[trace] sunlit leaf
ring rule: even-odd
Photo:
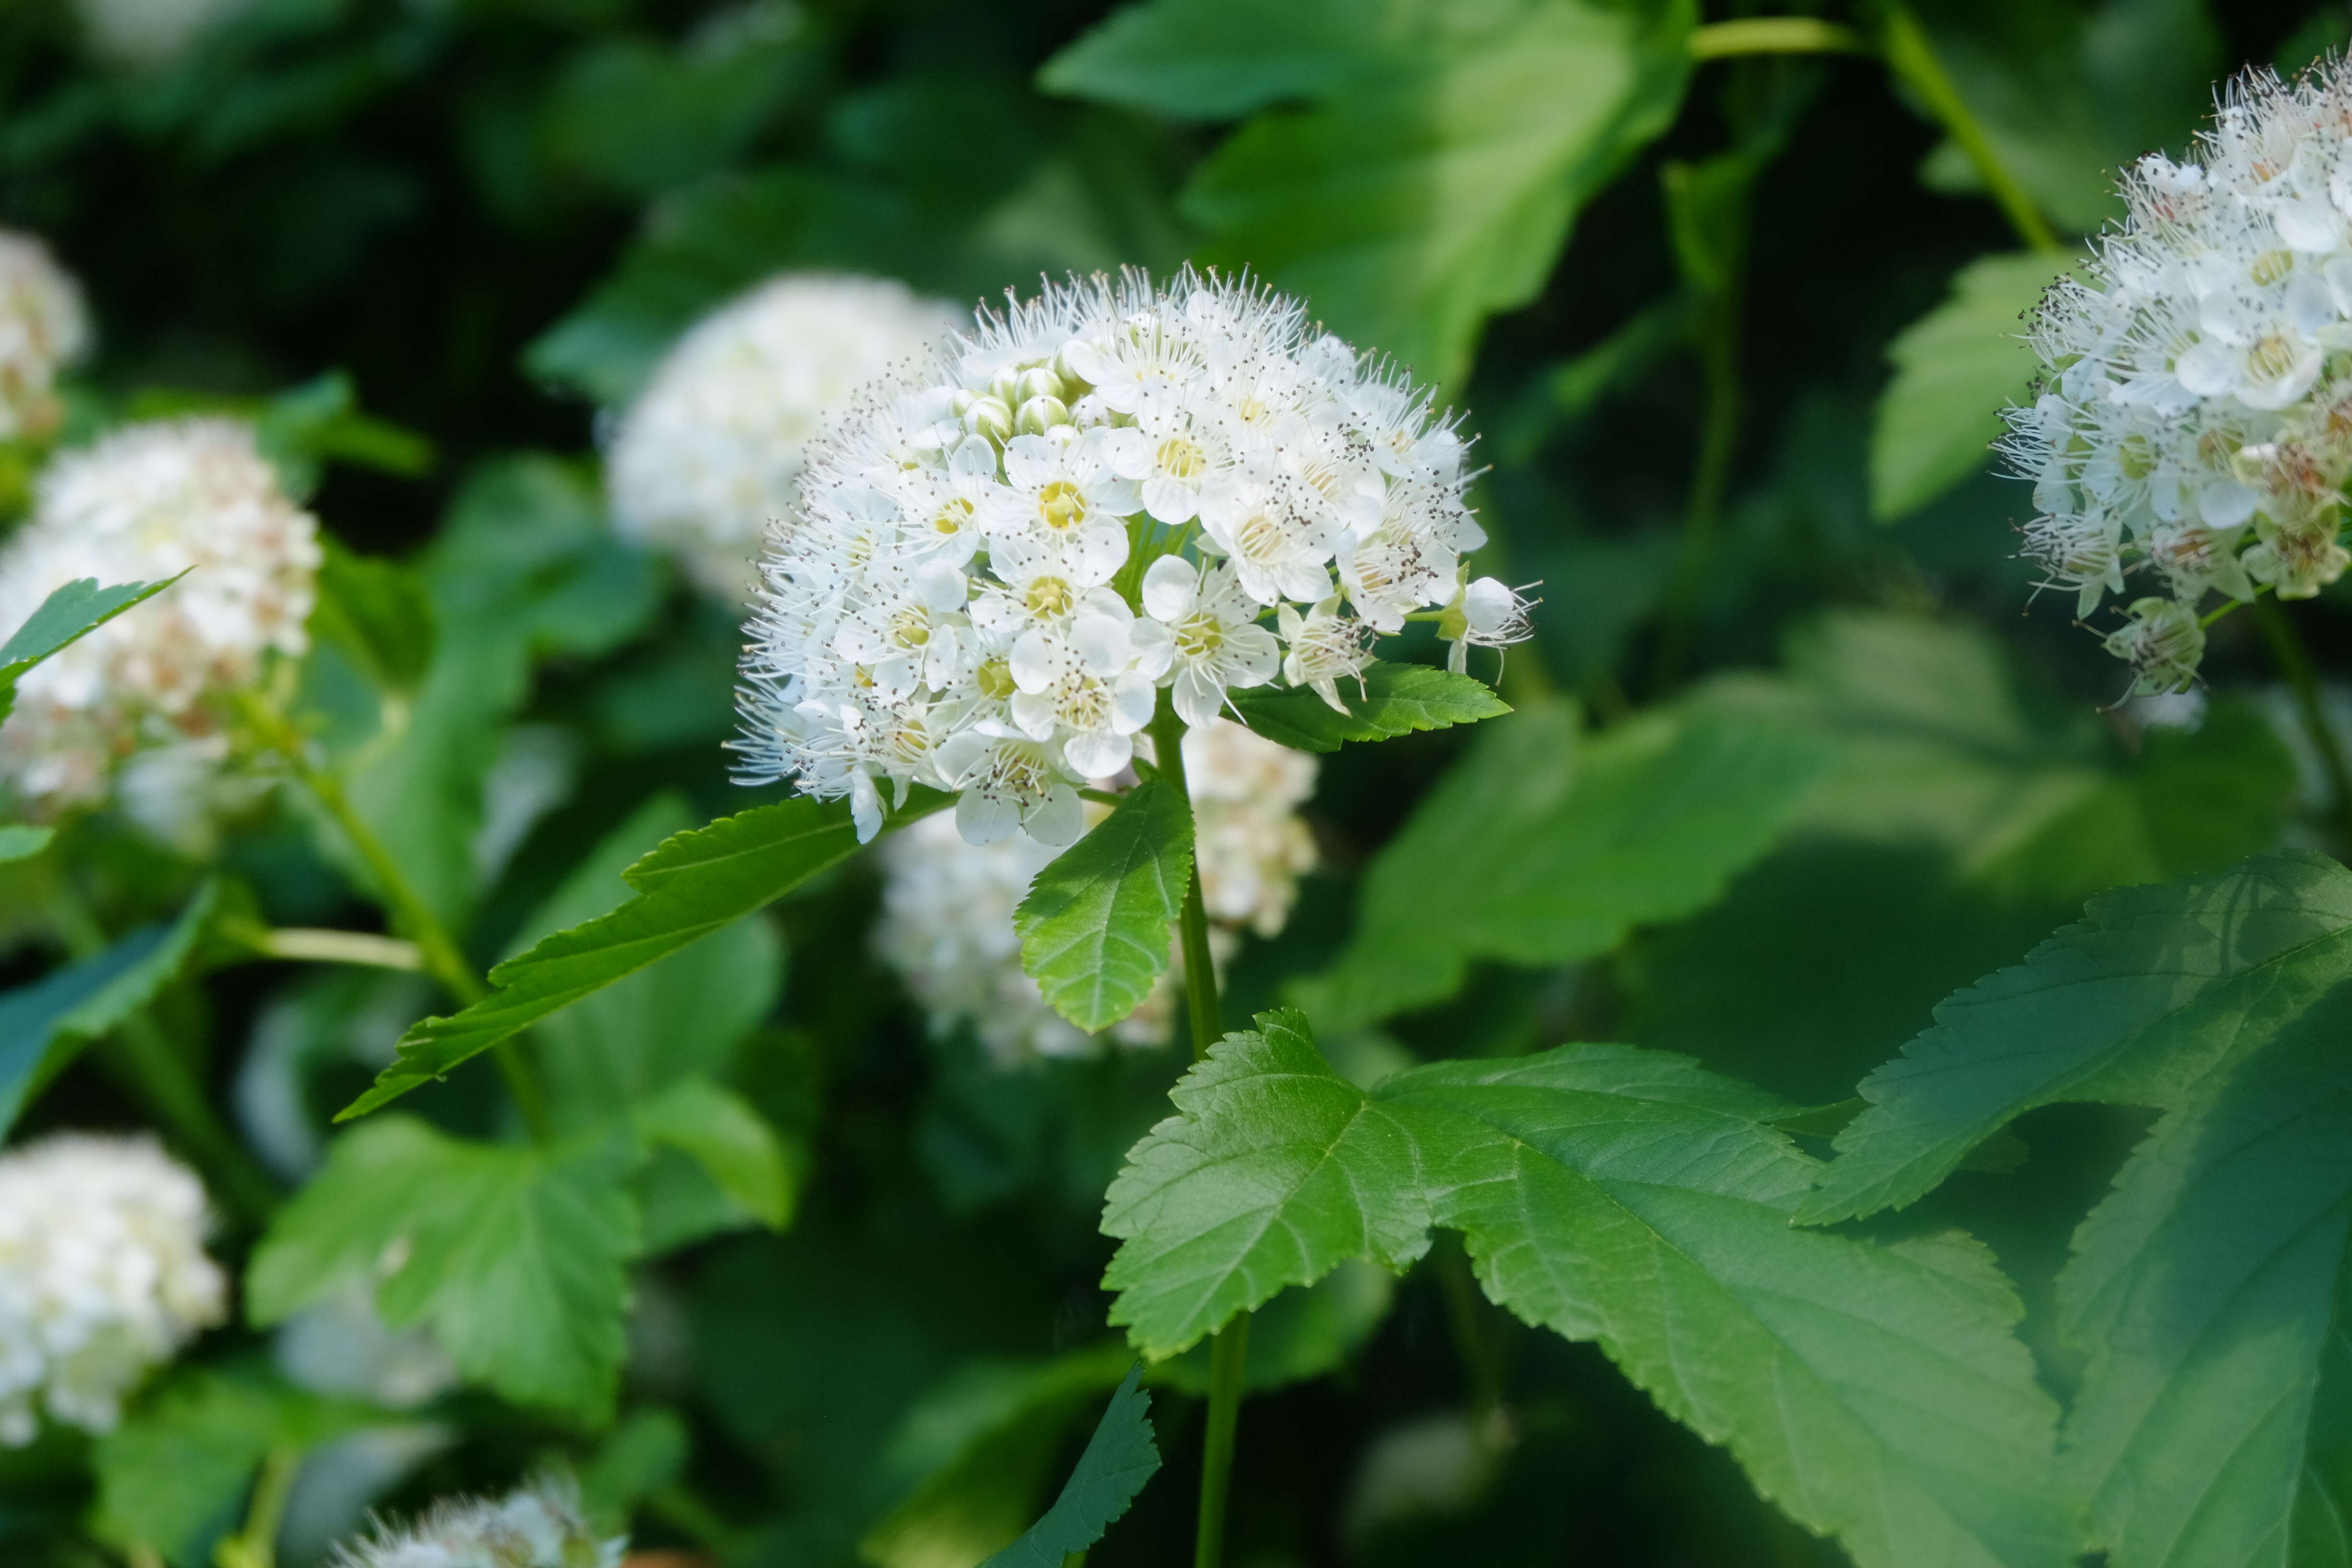
[[[129,584],[101,588],[95,578],[84,578],[63,585],[50,593],[32,615],[0,644],[0,722],[12,711],[17,682],[31,668],[118,616],[170,586],[177,578],[152,584]]]
[[[1371,742],[1501,716],[1512,711],[1485,683],[1467,676],[1418,665],[1379,661],[1365,670],[1361,684],[1342,680],[1338,691],[1348,710],[1338,712],[1313,689],[1265,686],[1231,692],[1234,710],[1249,728],[1268,739],[1297,750],[1330,753],[1348,742]]]
[[[1181,908],[1192,868],[1193,824],[1185,800],[1163,781],[1151,780],[1129,792],[1113,813],[1040,871],[1014,914],[1024,966],[1056,1011],[1083,1030],[1103,1029],[1131,1014],[1171,963],[1171,928]]]

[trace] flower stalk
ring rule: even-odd
[[[1220,1568],[1239,1410],[1244,1393],[1249,1314],[1244,1311],[1212,1337],[1211,1383],[1205,1423],[1194,1568]],[[1185,994],[1195,1062],[1205,1058],[1222,1034],[1222,1018],[1197,853],[1192,859],[1180,919],[1180,943],[1185,972]],[[1152,728],[1159,774],[1191,805],[1181,745],[1184,729],[1168,692],[1159,697]]]
[[[2352,851],[2352,771],[2336,733],[2327,719],[2310,654],[2297,628],[2274,599],[2262,596],[2252,602],[2253,612],[2276,664],[2294,698],[2300,718],[2327,778],[2332,799],[2334,824],[2341,847]]]
[[[2032,249],[2054,255],[2063,250],[2056,236],[1990,142],[1990,138],[1945,69],[1924,29],[1905,5],[1890,0],[1883,6],[1882,52],[1887,67],[1916,93],[1975,167],[1985,186],[2021,239]]]

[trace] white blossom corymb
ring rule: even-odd
[[[171,1357],[200,1330],[226,1318],[226,1277],[202,1248],[209,1216],[204,1190],[197,1179],[149,1140],[61,1133],[0,1155],[0,1445],[22,1446],[36,1436],[42,1410],[58,1422],[102,1434],[116,1426],[121,1402],[151,1369]]]
[[[134,425],[52,460],[38,478],[34,514],[0,552],[0,629],[20,627],[51,592],[82,577],[110,585],[188,574],[157,596],[103,626],[27,672],[18,686],[16,709],[0,731],[0,775],[26,807],[46,814],[102,797],[117,762],[146,748],[174,748],[181,763],[215,765],[226,756],[226,696],[257,681],[268,653],[302,654],[321,553],[314,520],[288,499],[246,424],[215,417]]]
[[[615,521],[624,532],[677,555],[690,577],[705,590],[738,603],[748,602],[759,584],[756,558],[764,531],[792,503],[811,441],[862,384],[918,362],[960,319],[950,306],[919,297],[894,280],[851,276],[790,275],[772,279],[705,318],[680,339],[616,426],[606,473]]]
[[[1022,965],[1013,914],[1037,874],[1058,852],[1017,835],[982,847],[967,844],[948,817],[939,815],[908,826],[883,843],[884,912],[874,937],[877,952],[898,971],[940,1035],[967,1025],[995,1061],[1006,1066],[1032,1057],[1091,1056],[1100,1043],[1055,1014]],[[1241,927],[1268,937],[1280,931],[1294,901],[1297,879],[1315,864],[1314,840],[1295,809],[1314,791],[1317,761],[1223,720],[1186,734],[1183,749],[1195,819],[1195,847],[1213,950],[1230,950]],[[1164,1043],[1173,1016],[1175,971],[1171,969],[1133,1014],[1104,1033],[1121,1045],[1155,1046]]]
[[[369,1540],[339,1546],[331,1568],[617,1568],[628,1548],[626,1538],[600,1538],[583,1514],[575,1488],[544,1479],[514,1491],[502,1500],[478,1499],[445,1500],[404,1529],[379,1523]]]
[[[2107,647],[2132,665],[2139,694],[2178,690],[2194,679],[2205,641],[2196,609],[2210,592],[2246,600],[2266,586],[2284,598],[2315,595],[2352,561],[2338,541],[2344,483],[2352,472],[2352,71],[2336,60],[2288,85],[2266,70],[2241,77],[2186,163],[2146,156],[2123,181],[2129,216],[2074,276],[2054,284],[2033,320],[2030,338],[2048,374],[2032,406],[2011,409],[2004,452],[2032,486],[2038,516],[2026,531],[2027,551],[2086,616],[2137,574],[2142,580]]]
[[[1186,271],[1159,288],[1140,273],[1069,283],[983,318],[912,372],[869,387],[814,449],[795,504],[770,534],[744,669],[745,781],[788,779],[818,798],[849,797],[862,837],[879,831],[885,784],[898,795],[918,782],[958,793],[957,825],[971,843],[991,843],[1020,829],[1045,845],[1067,844],[1083,829],[1077,785],[1124,770],[1162,687],[1189,724],[1207,722],[1233,690],[1286,679],[1330,700],[1369,664],[1372,639],[1457,598],[1464,555],[1486,538],[1465,501],[1464,441],[1406,375],[1311,328],[1302,305],[1260,289]]]
[[[33,236],[0,228],[0,439],[46,435],[55,428],[58,416],[53,390],[58,371],[79,357],[87,348],[90,331],[80,289],[73,277],[58,265],[46,245]]]

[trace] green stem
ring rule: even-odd
[[[1898,0],[1882,0],[1882,49],[1887,67],[1914,90],[1972,163],[1987,189],[2021,239],[2033,249],[2054,255],[2063,250],[2057,237],[1991,144],[1990,138],[1945,70],[1924,29]]]
[[[1692,58],[1702,61],[1757,54],[1835,53],[1862,55],[1873,52],[1868,40],[1854,29],[1833,22],[1807,16],[1737,19],[1699,26],[1690,34],[1687,47]]]
[[[264,1460],[248,1509],[246,1523],[237,1535],[222,1541],[215,1550],[216,1568],[275,1568],[275,1546],[293,1483],[300,1468],[300,1450],[282,1446],[272,1450]]]
[[[1486,1433],[1503,1399],[1504,1379],[1501,1354],[1481,1320],[1483,1299],[1475,1280],[1466,1251],[1459,1241],[1441,1239],[1435,1249],[1434,1264],[1450,1328],[1469,1384],[1475,1429]]]
[[[707,1500],[680,1482],[651,1493],[644,1500],[646,1511],[685,1534],[723,1560],[731,1561],[741,1552],[745,1540],[743,1532],[726,1521]]]
[[[1212,1338],[1211,1383],[1203,1443],[1203,1468],[1200,1494],[1194,1568],[1220,1568],[1240,1405],[1243,1398],[1250,1316],[1244,1312]]]
[[[1711,557],[1738,441],[1742,408],[1737,356],[1741,296],[1736,263],[1733,274],[1723,289],[1706,301],[1699,325],[1705,405],[1698,450],[1652,681],[1652,696],[1662,697],[1679,680],[1688,658],[1698,599]]]
[[[261,956],[289,961],[344,964],[415,972],[425,968],[421,949],[414,942],[371,933],[314,928],[284,927],[271,928],[244,921],[222,922],[221,934]]]
[[[1242,1398],[1250,1316],[1244,1311],[1212,1336],[1211,1385],[1206,1417],[1194,1568],[1219,1568],[1223,1559],[1224,1527],[1238,1416]],[[1222,1019],[1197,855],[1191,869],[1180,919],[1180,938],[1194,1060],[1202,1060],[1222,1035]],[[1184,728],[1167,692],[1161,692],[1153,722],[1154,751],[1159,777],[1168,782],[1191,807],[1181,747]]]
[[[423,965],[464,1007],[488,995],[488,986],[469,965],[441,922],[417,893],[393,856],[358,814],[337,776],[311,762],[306,739],[253,692],[241,695],[246,715],[285,761],[296,778],[341,829],[374,879],[398,929],[404,931],[419,951]],[[533,1137],[543,1140],[550,1130],[544,1099],[535,1078],[512,1039],[492,1047],[497,1065]]]
[[[242,1216],[257,1225],[267,1220],[281,1200],[276,1183],[218,1116],[189,1064],[174,1050],[150,1012],[143,1008],[130,1013],[100,1047],[100,1057],[117,1081],[141,1100],[167,1129],[171,1142],[205,1171],[211,1187]],[[105,932],[69,879],[61,879],[51,909],[70,954],[77,959],[90,958],[107,946]]]
[[[2255,615],[2280,671],[2293,691],[2303,724],[2328,778],[2341,847],[2352,852],[2352,773],[2333,726],[2328,721],[2309,651],[2291,619],[2274,599],[2258,598],[2253,602]]]

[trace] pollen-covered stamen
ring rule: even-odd
[[[1038,516],[1045,527],[1058,532],[1075,528],[1085,521],[1089,514],[1084,495],[1075,485],[1066,480],[1055,480],[1045,485],[1038,493],[1037,507]]]

